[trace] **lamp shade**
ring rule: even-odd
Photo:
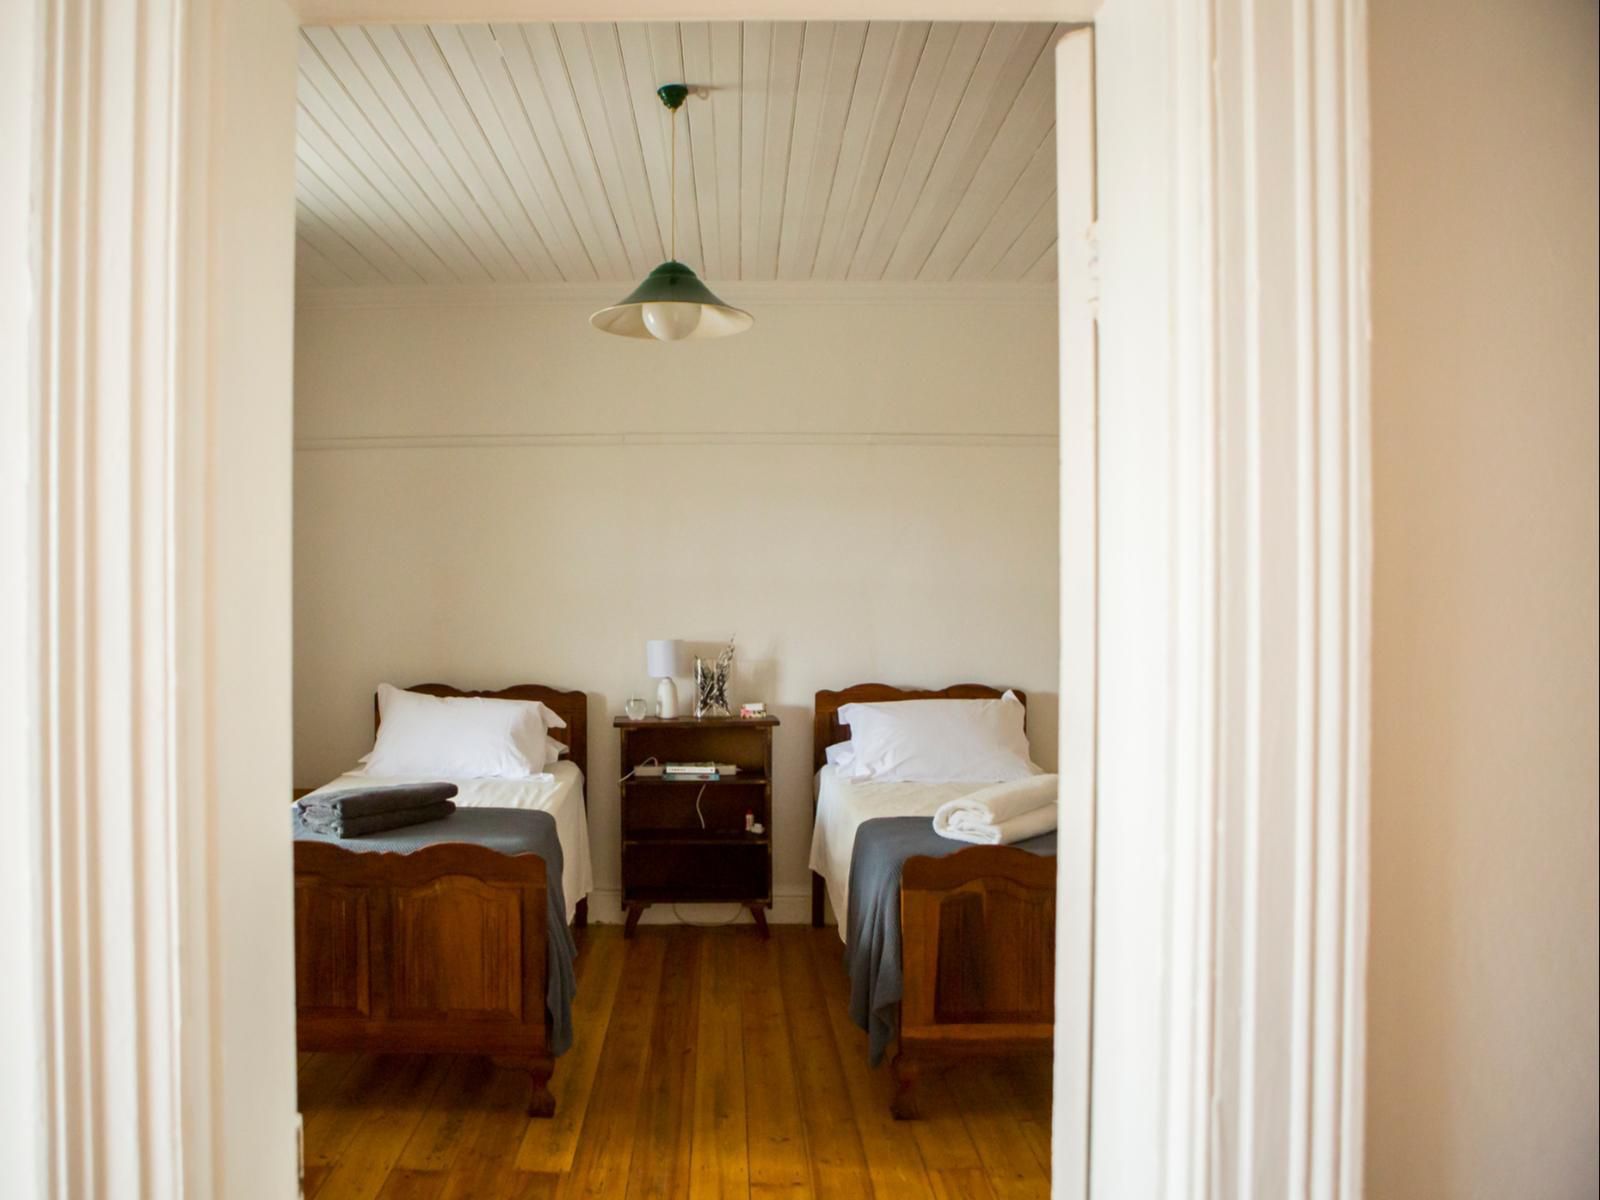
[[[597,330],[620,336],[668,341],[722,337],[742,332],[754,325],[751,314],[722,302],[684,263],[669,260],[657,266],[633,292],[619,303],[592,314],[591,323]]]
[[[676,640],[649,640],[646,647],[647,665],[647,672],[650,677],[659,679],[675,677],[681,673],[679,668],[682,660],[682,643]]]

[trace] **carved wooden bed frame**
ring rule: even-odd
[[[1030,1054],[1050,1051],[1053,1042],[1056,860],[1006,846],[974,846],[945,857],[913,856],[904,863],[901,888],[903,983],[898,1043],[892,1063],[898,1087],[891,1108],[897,1119],[916,1117],[915,1084],[922,1065],[972,1055]],[[909,689],[871,683],[815,694],[812,770],[824,767],[828,746],[849,740],[849,729],[837,720],[838,709],[848,703],[878,703],[930,699],[995,699],[1005,691],[984,685],[961,684],[937,690]],[[812,924],[823,925],[824,881],[813,872]]]
[[[505,1067],[527,1071],[533,1083],[528,1115],[549,1118],[555,1110],[548,1084],[553,1067],[546,1022],[547,946],[546,867],[537,854],[505,855],[480,846],[446,842],[408,854],[353,852],[322,842],[298,841],[294,845],[297,1030],[301,1050],[480,1054]],[[527,684],[489,692],[463,691],[445,684],[424,684],[408,689],[436,696],[473,696],[543,702],[567,722],[567,728],[551,731],[587,775],[587,694]],[[579,901],[575,925],[583,925],[587,901]]]

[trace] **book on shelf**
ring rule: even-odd
[[[670,780],[716,781],[721,777],[716,763],[683,763],[681,764],[667,764],[664,768],[664,777]]]

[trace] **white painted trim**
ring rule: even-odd
[[[292,379],[294,203],[294,104],[299,42],[293,11],[284,0],[186,0],[194,60],[182,112],[187,131],[184,202],[178,213],[184,290],[176,442],[179,472],[172,512],[181,539],[173,562],[180,598],[170,617],[179,643],[166,701],[177,711],[176,746],[183,760],[171,816],[187,868],[174,890],[195,960],[183,962],[183,1028],[195,1092],[208,1098],[204,1111],[184,1106],[196,1146],[203,1132],[209,1161],[192,1161],[187,1179],[193,1194],[235,1197],[293,1195],[296,1128],[291,846],[281,827],[283,797],[292,787],[291,689]]]
[[[748,910],[730,903],[714,903],[654,904],[644,912],[640,923],[654,925],[699,924],[754,924]],[[810,921],[810,894],[808,889],[774,889],[772,905],[766,915],[770,924],[805,925]],[[591,923],[612,925],[624,923],[624,914],[620,889],[595,889],[589,895],[589,919]]]
[[[728,301],[754,310],[781,305],[850,304],[885,305],[925,304],[930,305],[1055,304],[1056,291],[1054,282],[938,283],[928,282],[882,283],[756,281],[722,284],[712,281]],[[297,308],[303,311],[350,309],[411,309],[545,305],[586,305],[601,307],[615,303],[635,285],[626,281],[595,284],[506,284],[333,287],[303,287],[297,294]]]
[[[0,843],[0,1023],[7,1033],[0,1041],[0,1153],[8,1195],[34,1200],[52,1193],[52,1149],[58,1131],[49,1102],[48,1052],[51,1046],[44,979],[47,924],[45,843],[41,823],[45,739],[40,727],[45,677],[41,625],[42,510],[39,483],[43,455],[34,377],[38,350],[38,294],[42,270],[35,239],[38,134],[42,131],[44,10],[39,4],[15,3],[0,7],[0,144],[8,148],[0,163],[0,574],[0,712],[0,787],[13,828]]]
[[[167,618],[173,601],[170,438],[181,404],[172,374],[173,346],[179,334],[173,182],[183,153],[173,137],[188,80],[177,63],[186,16],[179,0],[110,8],[60,0],[22,7],[37,15],[39,111],[34,175],[27,386],[20,391],[29,457],[24,508],[33,522],[20,574],[27,582],[26,643],[32,648],[14,687],[29,703],[26,793],[40,889],[38,1000],[44,1013],[40,1146],[46,1164],[36,1195],[179,1194],[188,1150],[181,1111],[194,1098],[184,1090],[186,1042],[177,994],[184,941],[176,882],[173,697],[168,669],[179,640]]]
[[[1053,1122],[1053,1194],[1066,1200],[1081,1200],[1088,1195],[1090,1172],[1090,1090],[1092,1041],[1098,635],[1098,382],[1096,312],[1099,288],[1096,227],[1094,31],[1087,27],[1064,34],[1055,49],[1059,279],[1060,479],[1060,669],[1059,754],[1061,783],[1058,845],[1055,1055]]]
[[[1351,1197],[1361,1194],[1370,548],[1364,7],[1359,0],[1298,0],[1285,6],[1210,0],[1144,11],[1115,4],[1097,27],[1097,45],[1114,87],[1102,91],[1102,247],[1107,281],[1102,306],[1101,639],[1092,1190],[1096,1196]],[[1169,234],[1151,246],[1128,241],[1134,182],[1167,206]],[[1149,65],[1145,88],[1129,91],[1131,57]],[[1165,343],[1148,312],[1171,313]]]
[[[900,448],[980,447],[1055,451],[1059,441],[1054,433],[1003,434],[972,432],[927,433],[909,432],[902,433],[721,431],[715,432],[626,432],[598,433],[427,435],[312,436],[296,439],[295,450],[305,452],[441,449],[480,449],[648,446],[838,446]]]

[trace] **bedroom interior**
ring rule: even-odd
[[[1049,1195],[1059,631],[1055,46],[1064,27],[1024,23],[733,22],[304,27],[298,74],[294,510],[295,924],[305,1196]],[[733,637],[726,711],[703,711],[693,678]],[[850,712],[882,742],[844,775]],[[423,797],[447,815],[368,815],[418,801],[398,787],[445,789]],[[379,832],[345,838],[304,828],[315,821],[377,821]],[[852,865],[870,860],[884,900],[855,896]],[[921,727],[895,714],[948,712],[954,725]]]
[[[1062,800],[1051,1162],[1055,1195],[1593,1195],[1596,1190],[1596,8],[1590,0],[1296,0],[872,0],[769,0],[764,18],[1081,21],[1057,52],[1060,257],[1059,773]],[[676,19],[671,0],[21,0],[0,7],[0,394],[0,774],[14,820],[1,846],[0,1126],[9,1196],[188,1195],[270,1200],[295,1195],[302,1076],[316,1139],[354,1152],[338,1183],[369,1195],[491,1194],[506,1172],[531,1195],[574,1192],[526,1135],[570,1127],[590,1004],[623,1016],[586,1108],[582,1177],[590,1194],[671,1189],[649,1153],[597,1172],[651,1111],[696,1114],[689,1189],[759,1194],[1037,1191],[1005,1172],[1042,1133],[1022,1116],[981,1132],[941,1106],[1016,1100],[991,1071],[925,1072],[921,1119],[891,1125],[851,1017],[837,932],[796,925],[809,861],[778,863],[772,935],[679,926],[655,903],[634,941],[591,919],[571,1049],[560,1056],[532,998],[567,926],[566,881],[535,851],[433,892],[416,857],[401,913],[416,931],[475,925],[462,958],[501,947],[495,974],[388,970],[412,947],[398,924],[350,919],[395,883],[336,847],[322,853],[346,892],[315,899],[355,945],[296,964],[290,788],[330,782],[374,742],[373,686],[321,707],[340,726],[319,763],[294,762],[323,731],[294,725],[294,624],[317,616],[292,568],[296,459],[433,453],[440,469],[381,484],[447,503],[488,460],[555,444],[539,430],[498,421],[491,451],[410,397],[423,447],[383,428],[295,444],[296,104],[301,31],[374,22]],[[497,1004],[505,1055],[314,1051],[297,1072],[295,978],[365,965],[371,998]],[[581,690],[594,754],[613,752],[617,695],[648,705],[662,676],[633,639],[596,684],[585,668],[452,675],[442,636],[408,706],[479,685]],[[598,439],[602,455],[634,448],[627,501],[587,514],[617,526],[704,488],[711,470],[664,467],[700,422],[636,441],[644,404]],[[395,813],[389,796],[316,799],[305,820],[331,833],[446,811],[472,825],[469,788],[428,778]],[[892,676],[844,663],[773,711],[795,781],[796,738],[817,750],[818,694]],[[560,286],[582,333],[666,257],[650,246],[609,278]],[[769,326],[793,287],[695,264],[715,294],[756,318],[729,351]],[[332,606],[381,623],[426,569],[394,582],[380,552],[401,541],[376,514],[375,585]],[[741,691],[756,629],[742,622],[631,633],[710,655],[737,635]],[[556,313],[546,284],[520,280],[525,314],[476,305],[513,343]],[[448,186],[470,215],[469,162],[441,157],[374,183]],[[742,1064],[788,1061],[742,1110],[720,1104],[734,1047]],[[526,793],[612,778],[569,744]],[[654,1049],[668,1027],[708,1048],[690,1092]],[[609,902],[621,899],[620,826],[592,844]],[[793,555],[857,554],[852,511]],[[788,1129],[822,1152],[794,1175],[760,1129]],[[517,367],[524,386],[586,345],[577,335]],[[1032,738],[1049,689],[984,673],[993,690],[1020,686]],[[545,1036],[555,1116],[530,1119],[541,1055]],[[638,370],[592,406],[654,390],[661,374]],[[823,352],[791,357],[800,375],[830,368],[831,328],[816,324]],[[536,810],[487,836],[547,840]],[[471,405],[482,363],[461,359],[458,402]],[[1069,157],[1090,147],[1090,187],[1074,195]],[[545,875],[544,964],[528,902]],[[697,17],[739,19],[741,0],[702,0]],[[811,489],[825,503],[862,474],[838,471]],[[704,566],[675,564],[682,585],[709,595]],[[475,1094],[472,1115],[413,1102]],[[820,1053],[796,1079],[795,1032]],[[927,644],[954,661],[966,627]],[[401,332],[426,343],[441,305]],[[345,503],[326,462],[318,500]],[[1075,393],[1072,366],[1093,360],[1092,385]],[[396,153],[431,152],[392,126]],[[788,530],[738,528],[765,547]]]

